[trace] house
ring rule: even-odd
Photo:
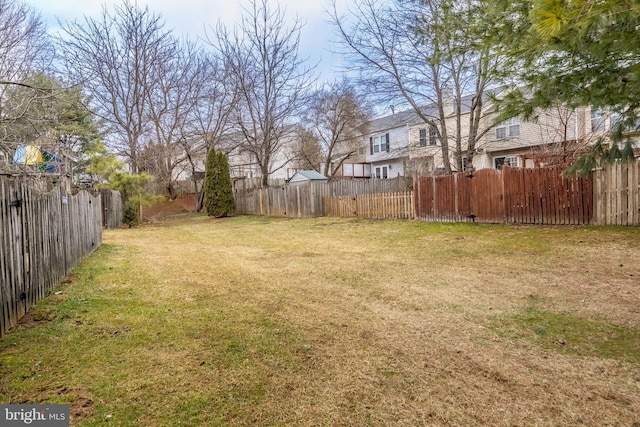
[[[590,134],[586,122],[588,108],[569,109],[561,107],[557,107],[539,113],[537,120],[525,121],[515,117],[493,126],[478,142],[474,156],[473,166],[477,169],[493,168],[500,169],[504,166],[521,167],[534,167],[543,165],[559,155],[567,154],[567,149],[569,145],[575,146],[577,142],[587,140]],[[495,121],[495,113],[482,118],[487,126]]]
[[[296,172],[295,163],[298,158],[298,150],[300,143],[300,134],[296,126],[288,126],[280,140],[271,152],[271,156],[268,168],[269,170],[268,180],[270,185],[275,186],[284,184]],[[261,169],[255,151],[249,148],[241,134],[237,133],[233,135],[230,135],[222,141],[221,148],[227,155],[230,169],[231,179],[238,180],[261,181],[263,173]]]
[[[287,181],[289,185],[297,185],[304,184],[310,182],[314,182],[327,183],[327,177],[315,171],[311,170],[300,170],[295,172],[291,178]]]
[[[394,178],[414,173],[415,165],[410,159],[412,141],[411,140],[411,130],[424,122],[414,110],[408,110],[371,120],[360,127],[367,130],[362,134],[358,155],[350,158],[351,162],[342,164],[338,176],[360,178]],[[436,111],[430,108],[425,114],[434,115]]]
[[[488,105],[484,109],[487,113],[480,119],[479,138],[475,147],[472,164],[467,164],[466,145],[469,133],[470,96],[461,101],[462,127],[461,133],[463,169],[484,169],[489,168],[500,169],[505,166],[522,167],[536,167],[551,163],[570,161],[579,152],[594,143],[612,129],[619,120],[619,116],[585,107],[573,109],[556,107],[539,113],[535,120],[525,121],[515,117],[495,125],[496,114]],[[370,165],[371,175],[378,178],[392,178],[405,175],[424,175],[444,170],[441,145],[438,139],[436,129],[426,123],[412,109],[373,120],[367,123],[369,132],[363,134],[361,143],[366,165]],[[454,136],[456,127],[456,114],[452,107],[448,105],[447,130]],[[425,114],[435,118],[437,114],[436,105],[425,107]],[[455,148],[451,141],[449,162],[453,167]]]
[[[262,172],[255,151],[248,146],[241,132],[231,132],[220,138],[214,145],[214,150],[226,153],[228,162],[231,178],[239,188],[249,188],[261,185],[262,179]],[[290,127],[272,152],[269,167],[269,185],[276,186],[284,184],[296,171],[294,163],[297,158],[297,149],[300,142],[296,128]],[[195,138],[190,144],[190,162],[184,161],[184,169],[174,171],[174,180],[190,180],[194,178],[198,180],[204,175],[206,160],[206,138]]]

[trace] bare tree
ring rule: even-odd
[[[353,59],[361,71],[360,83],[381,102],[393,104],[398,101],[409,104],[423,121],[434,128],[440,145],[445,172],[451,172],[450,151],[453,151],[454,165],[460,171],[462,167],[462,156],[466,151],[467,161],[471,163],[477,143],[488,129],[480,129],[485,91],[490,83],[491,73],[497,64],[488,51],[479,43],[478,26],[479,3],[462,0],[395,0],[391,2],[384,0],[363,0],[345,15],[339,15],[334,3],[332,18],[343,48],[342,53]],[[429,115],[427,106],[436,106],[437,115]],[[453,118],[454,126],[446,125]],[[462,123],[468,119],[468,127]],[[462,143],[466,135],[466,146]]]
[[[77,21],[63,25],[64,35],[58,40],[68,73],[74,81],[81,83],[90,94],[94,110],[109,126],[110,133],[107,142],[121,155],[128,158],[132,172],[138,173],[139,153],[149,132],[149,106],[153,98],[150,94],[153,86],[158,84],[154,70],[160,69],[162,63],[172,60],[171,55],[175,53],[176,41],[165,29],[161,17],[150,12],[148,8],[141,9],[136,5],[126,0],[110,12],[104,7],[100,19],[85,18],[83,22]]]
[[[344,162],[357,153],[359,146],[359,137],[362,133],[361,125],[369,120],[372,111],[364,96],[358,93],[355,88],[347,79],[334,82],[314,93],[312,97],[305,115],[305,122],[319,143],[323,157],[323,173],[330,177],[334,176]]]
[[[300,31],[302,23],[297,19],[290,28],[285,21],[285,11],[278,6],[272,8],[267,0],[251,0],[250,5],[245,11],[239,26],[232,31],[219,24],[215,31],[215,37],[209,41],[218,52],[233,78],[238,96],[238,101],[233,120],[241,136],[243,150],[255,157],[261,172],[263,185],[268,185],[269,175],[293,160],[293,149],[287,154],[287,144],[294,142],[296,129],[293,124],[306,101],[312,79],[311,70],[299,55]],[[284,161],[275,164],[274,159],[279,155],[285,157]]]
[[[223,141],[230,141],[226,136],[232,125],[231,116],[234,111],[238,95],[232,80],[232,75],[224,64],[221,59],[211,54],[203,54],[199,62],[201,68],[200,73],[201,78],[195,81],[191,91],[194,96],[195,108],[191,113],[192,119],[187,122],[181,138],[179,142],[182,148],[186,161],[184,169],[190,174],[194,186],[198,212],[203,208],[203,181],[201,175],[204,171],[204,163],[210,149],[214,148],[227,154],[237,149],[235,145],[223,144]]]
[[[149,117],[151,128],[150,141],[154,141],[154,152],[147,162],[153,169],[149,170],[165,187],[171,199],[176,196],[174,185],[176,170],[188,161],[185,145],[187,138],[191,141],[199,126],[197,114],[198,103],[207,101],[202,99],[203,81],[207,80],[207,59],[202,51],[191,42],[178,43],[177,40],[166,52],[166,60],[160,63],[154,63],[149,72],[151,85],[146,91],[149,110]]]
[[[320,143],[317,137],[311,130],[299,127],[298,138],[296,149],[296,159],[293,163],[293,168],[305,170],[314,170],[318,172],[323,172],[322,167],[325,157]]]
[[[53,58],[53,50],[48,36],[46,27],[40,16],[27,5],[15,0],[0,0],[0,82],[1,86],[21,84],[30,74],[47,71]]]
[[[34,85],[34,81],[29,81],[30,77],[48,71],[53,57],[53,51],[46,31],[46,27],[39,15],[28,6],[15,0],[0,0],[0,154],[9,157],[18,143],[25,143],[17,140],[15,126],[18,121],[24,123],[30,121],[29,115],[33,104],[51,96],[50,92]]]

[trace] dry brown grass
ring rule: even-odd
[[[83,265],[63,296],[40,305],[36,312],[52,320],[33,328],[20,328],[0,343],[4,395],[15,401],[62,401],[77,405],[78,399],[91,399],[92,411],[76,416],[76,425],[93,425],[107,418],[116,425],[527,425],[640,425],[640,265],[640,234],[639,229],[482,226],[330,219],[295,220],[252,218],[216,220],[196,216],[135,229],[105,232],[105,247]],[[71,397],[55,392],[60,386],[77,391]]]

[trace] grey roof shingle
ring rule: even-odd
[[[412,109],[410,110],[402,111],[395,114],[374,119],[366,123],[363,127],[366,133],[375,133],[390,129],[396,128],[407,125],[411,125],[423,123],[425,121]],[[433,106],[424,107],[423,111],[427,116],[437,118],[437,108]]]

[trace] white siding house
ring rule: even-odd
[[[585,107],[570,109],[559,107],[540,112],[535,120],[525,121],[515,117],[501,123],[495,124],[496,113],[492,112],[485,114],[480,123],[481,138],[477,142],[471,166],[466,164],[466,145],[469,132],[467,100],[463,99],[462,120],[462,146],[463,168],[485,169],[489,168],[500,169],[504,166],[525,167],[535,167],[569,158],[573,150],[584,149],[606,135],[615,125],[619,117],[615,115]],[[435,129],[420,119],[413,109],[367,122],[368,133],[363,136],[363,147],[365,151],[365,163],[370,165],[372,177],[393,178],[397,176],[430,174],[444,169],[441,146]],[[456,128],[455,116],[452,111],[446,123],[449,134],[453,135]],[[453,156],[456,150],[451,141],[449,146],[450,156],[449,161],[455,171]],[[434,118],[436,111],[436,105],[424,108]],[[486,102],[484,111],[493,111]]]

